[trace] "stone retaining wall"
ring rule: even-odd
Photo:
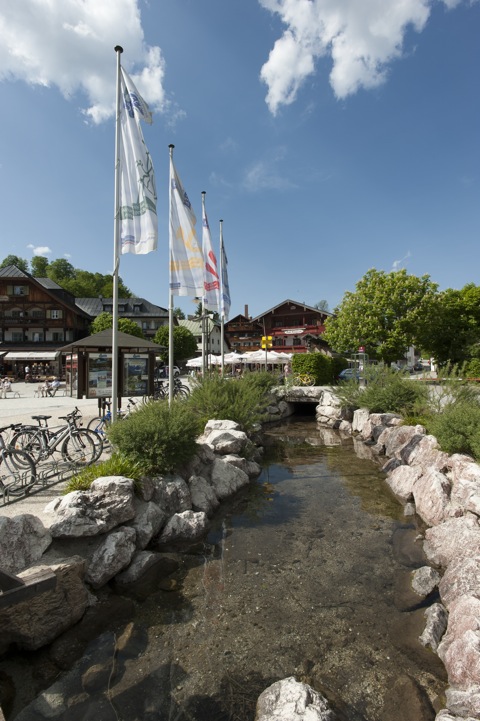
[[[396,414],[370,414],[367,409],[356,410],[352,415],[342,409],[339,400],[331,389],[323,389],[316,414],[318,423],[350,434],[368,446],[382,464],[388,485],[405,508],[406,515],[418,514],[427,526],[423,540],[423,549],[431,567],[415,570],[411,579],[413,591],[426,598],[438,587],[441,602],[429,606],[425,612],[425,630],[419,641],[437,653],[446,668],[449,684],[446,694],[446,708],[437,714],[436,721],[447,721],[480,719],[480,467],[471,457],[457,454],[451,456],[440,450],[436,438],[427,434],[423,426],[403,426],[401,417]]]

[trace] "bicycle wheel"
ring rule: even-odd
[[[92,430],[97,433],[105,431],[105,427],[106,423],[104,419],[99,417],[97,417],[91,420],[87,425],[87,430]]]
[[[96,453],[96,446],[89,432],[84,429],[79,429],[72,432],[65,440],[61,449],[62,456],[65,461],[69,462],[78,467],[87,466],[94,462]]]
[[[30,486],[34,484],[36,480],[36,468],[33,459],[25,451],[9,449],[4,451],[0,457],[0,485],[7,489],[10,495],[20,495],[28,493]]]
[[[88,429],[81,429],[88,433],[94,444],[95,448],[95,456],[93,462],[97,461],[100,457],[102,453],[105,446],[108,445],[108,440],[104,432],[96,432],[87,428]]]
[[[38,462],[42,454],[42,445],[41,438],[36,430],[25,428],[14,434],[9,444],[11,448],[17,451],[25,451],[32,459],[35,465]]]

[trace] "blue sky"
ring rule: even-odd
[[[0,0],[0,78],[3,110],[0,123],[0,196],[2,200],[1,258],[12,253],[30,260],[34,253],[53,259],[67,257],[74,267],[109,274],[113,266],[115,44],[123,45],[122,63],[154,113],[154,125],[142,128],[155,168],[158,198],[159,246],[155,254],[121,256],[120,275],[134,293],[162,306],[168,307],[168,144],[175,144],[174,162],[196,212],[198,234],[201,240],[201,192],[206,190],[206,205],[214,246],[218,250],[219,221],[222,217],[232,300],[230,317],[243,312],[246,304],[254,317],[288,297],[312,305],[325,298],[332,310],[370,267],[387,271],[402,268],[415,275],[429,274],[441,289],[479,282],[480,252],[480,102],[478,89],[480,2],[467,0],[206,0],[24,0],[20,3]],[[196,310],[190,298],[173,299],[186,313]]]

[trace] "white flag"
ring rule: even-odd
[[[211,236],[206,212],[205,208],[204,197],[202,197],[202,239],[203,261],[204,283],[203,303],[204,309],[219,312],[220,308],[219,298],[220,280],[217,265],[217,260],[212,247]]]
[[[222,228],[220,240],[220,254],[221,276],[220,302],[221,312],[221,318],[228,321],[231,303],[227,269],[228,264],[223,241],[223,230]]]
[[[170,290],[172,295],[196,297],[203,297],[204,284],[203,279],[203,263],[202,252],[197,240],[195,228],[196,218],[187,194],[182,185],[173,163],[174,158],[170,157],[170,191],[171,195],[170,214]]]
[[[119,209],[120,227],[119,241],[121,253],[146,254],[156,249],[158,235],[156,205],[157,200],[153,164],[145,143],[140,125],[141,118],[151,125],[152,119],[148,106],[138,92],[128,74],[121,67],[121,95],[122,101],[120,111],[120,205]]]

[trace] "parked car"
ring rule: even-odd
[[[354,379],[359,380],[361,376],[359,370],[354,368],[346,368],[340,372],[338,377],[338,381],[345,381]]]
[[[419,361],[418,361],[412,366],[411,370],[414,372],[424,371],[426,369],[424,365]]]
[[[167,378],[168,378],[168,366],[162,366],[164,367],[159,368],[156,373],[156,379]],[[177,365],[173,366],[173,372],[174,378],[180,375],[182,373]]]

